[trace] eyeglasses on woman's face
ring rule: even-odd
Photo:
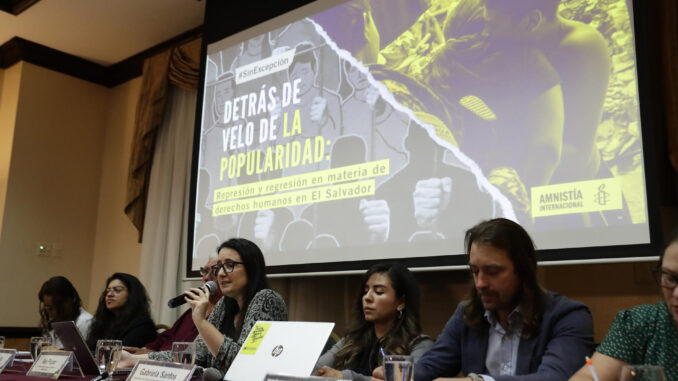
[[[660,286],[666,289],[670,290],[674,290],[678,284],[678,274],[675,274],[663,269],[657,269],[653,271],[657,274]]]
[[[231,260],[227,260],[222,263],[223,262],[219,262],[211,267],[212,274],[213,276],[217,276],[220,270],[223,268],[225,273],[232,273],[234,270],[236,265],[244,265],[244,262],[233,261]]]
[[[104,291],[105,294],[111,293],[112,292],[114,294],[119,294],[125,290],[126,288],[122,286],[114,286],[112,287],[107,287]]]

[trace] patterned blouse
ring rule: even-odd
[[[276,292],[270,289],[261,289],[252,299],[245,314],[239,339],[235,342],[231,337],[225,336],[216,357],[212,356],[203,339],[199,334],[195,340],[196,352],[196,364],[205,367],[213,367],[226,372],[245,341],[251,329],[258,320],[270,321],[284,321],[288,319],[287,307],[282,297]],[[217,328],[222,327],[222,323],[225,313],[225,298],[222,297],[217,303],[207,320]],[[172,361],[171,351],[149,352],[149,359],[164,361]]]
[[[597,347],[597,352],[613,357],[631,364],[637,364],[658,365],[663,367],[667,380],[678,380],[678,332],[673,318],[664,301],[651,305],[641,305],[619,312],[601,344]]]

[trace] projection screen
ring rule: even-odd
[[[625,252],[597,254],[600,247],[650,244],[650,234],[632,18],[628,1],[562,0],[427,0],[353,0],[315,2],[245,31],[207,45],[200,123],[195,142],[194,191],[189,273],[193,274],[222,241],[232,237],[246,237],[261,246],[271,273],[324,272],[360,269],[377,260],[399,260],[415,267],[464,265],[463,232],[481,220],[503,217],[517,221],[529,231],[546,260],[649,255]]]

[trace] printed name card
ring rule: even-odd
[[[29,370],[26,375],[36,377],[42,377],[56,379],[59,377],[65,368],[72,368],[73,360],[73,352],[67,351],[42,351],[34,363]]]
[[[139,360],[128,377],[127,381],[189,381],[195,369],[195,366],[191,364],[179,364],[175,363],[150,360]]]
[[[16,350],[14,349],[0,349],[0,374],[7,366],[11,366],[13,362],[13,360],[16,354]]]

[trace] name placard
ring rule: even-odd
[[[11,366],[16,355],[16,350],[14,349],[0,349],[0,374],[7,366]]]
[[[195,369],[195,366],[191,364],[179,364],[175,363],[150,360],[139,360],[128,377],[127,381],[189,381]]]
[[[49,378],[56,379],[58,378],[66,367],[72,368],[73,358],[73,352],[67,351],[42,351],[34,363],[26,374],[28,376]]]

